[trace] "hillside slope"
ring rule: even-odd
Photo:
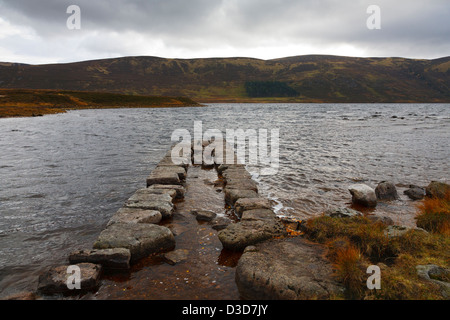
[[[398,58],[358,58],[312,55],[269,60],[263,60],[248,58],[171,59],[152,57],[129,57],[61,64],[31,65],[8,63],[0,63],[0,88],[20,88],[98,91],[147,95],[186,96],[198,101],[259,101],[261,98],[250,98],[246,91],[246,83],[254,81],[274,81],[285,84],[298,93],[297,97],[266,97],[261,100],[274,101],[320,102],[450,102],[450,57],[432,60],[421,60]]]

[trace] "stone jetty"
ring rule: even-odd
[[[83,249],[71,253],[68,260],[71,266],[78,266],[81,274],[80,291],[74,290],[69,290],[66,283],[70,275],[68,271],[69,264],[50,268],[47,272],[40,276],[38,286],[38,292],[42,294],[74,294],[97,290],[100,276],[103,270],[116,271],[129,270],[132,264],[152,254],[170,251],[175,247],[175,239],[171,229],[157,224],[163,220],[172,218],[175,209],[174,202],[184,197],[185,189],[183,185],[186,178],[186,172],[191,159],[181,159],[182,164],[176,165],[171,160],[171,149],[169,151],[147,178],[147,188],[138,189],[110,219],[105,228],[100,234],[94,244],[92,249]]]
[[[78,266],[81,271],[81,291],[74,292],[67,289],[67,265],[54,267],[40,277],[38,288],[40,294],[76,294],[88,291],[95,291],[101,284],[102,271],[129,272],[134,264],[147,257],[158,257],[172,267],[176,268],[179,263],[196,264],[189,260],[190,252],[182,243],[176,244],[176,236],[188,231],[183,229],[183,225],[174,226],[174,222],[186,220],[186,213],[177,211],[177,204],[181,205],[189,187],[186,182],[188,170],[192,166],[199,166],[198,170],[217,170],[217,181],[210,183],[223,197],[223,204],[228,216],[219,215],[200,206],[190,212],[200,224],[206,224],[214,231],[224,251],[241,257],[237,263],[235,275],[236,286],[241,296],[250,299],[326,299],[340,293],[342,289],[331,276],[331,265],[323,258],[324,248],[319,245],[313,245],[298,237],[292,239],[286,229],[286,225],[299,225],[299,221],[281,221],[274,211],[272,202],[259,194],[258,185],[244,165],[240,163],[234,153],[234,164],[224,163],[227,155],[213,153],[208,162],[196,163],[193,151],[190,159],[177,154],[177,161],[173,161],[173,147],[166,154],[146,179],[146,187],[136,191],[110,219],[93,244],[92,248],[82,249],[71,253],[68,260],[71,266]],[[225,141],[201,141],[201,151],[221,142],[225,150],[232,150]],[[197,145],[191,144],[191,151],[200,146],[200,141]],[[272,276],[275,269],[276,276]]]

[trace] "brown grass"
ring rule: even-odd
[[[334,218],[327,216],[321,216],[306,221],[303,225],[305,236],[311,240],[325,244],[329,249],[328,257],[334,265],[337,277],[346,287],[346,297],[354,299],[444,299],[438,286],[431,282],[420,279],[417,274],[416,265],[435,264],[447,268],[450,263],[450,238],[447,234],[425,232],[412,230],[400,237],[389,239],[384,232],[387,226],[380,223],[374,223],[364,217],[342,218]],[[366,273],[367,265],[375,264],[381,267],[381,290],[369,290],[366,286],[367,277]]]
[[[359,249],[352,244],[347,242],[344,246],[338,246],[333,248],[334,263],[334,267],[336,271],[336,276],[340,279],[347,289],[347,295],[351,298],[355,298],[360,297],[363,289],[364,278],[363,267],[365,264]]]
[[[417,222],[417,226],[434,233],[438,233],[450,236],[450,191],[448,191],[443,198],[425,198],[422,203],[418,206],[419,212],[416,218]]]

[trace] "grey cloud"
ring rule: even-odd
[[[202,52],[215,47],[231,48],[236,51],[258,47],[281,47],[289,45],[306,44],[320,51],[332,46],[350,45],[370,55],[381,56],[437,57],[450,54],[450,24],[448,20],[450,5],[447,0],[419,1],[360,0],[356,1],[316,0],[143,0],[126,1],[118,0],[46,0],[36,1],[14,0],[0,0],[0,17],[16,25],[31,27],[46,45],[50,46],[69,37],[76,38],[79,50],[94,56],[137,54],[146,54],[142,39],[160,42],[165,49],[169,48],[178,52],[190,52],[202,57]],[[67,17],[66,8],[72,4],[80,5],[82,12],[82,29],[76,35],[69,33],[65,25]],[[375,3],[381,7],[382,17],[382,29],[374,31],[366,29],[366,7]],[[133,49],[133,35],[137,44]],[[60,57],[66,60],[72,57]]]

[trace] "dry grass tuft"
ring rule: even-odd
[[[448,191],[443,198],[425,198],[422,203],[418,206],[419,212],[416,218],[417,222],[417,226],[434,233],[438,233],[450,236],[450,191]]]

